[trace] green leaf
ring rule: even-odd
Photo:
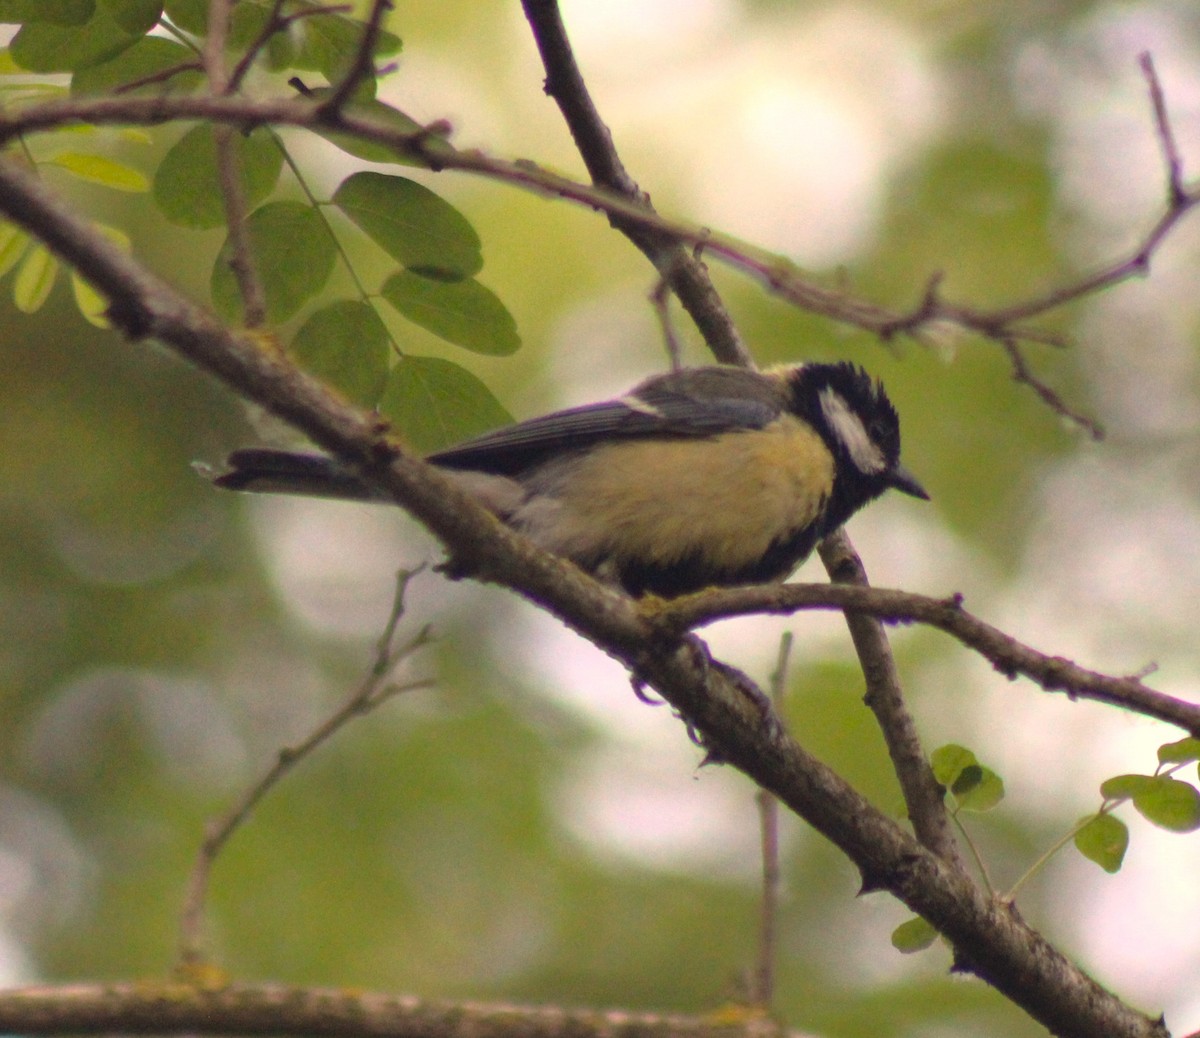
[[[968,749],[956,744],[948,744],[934,750],[930,759],[935,778],[942,785],[948,789],[952,789],[955,782],[966,768],[979,765],[974,753]]]
[[[71,286],[77,307],[84,318],[95,327],[108,328],[111,324],[107,317],[109,306],[109,299],[97,290],[77,272],[72,271],[70,277]],[[131,243],[127,233],[115,227],[98,223],[93,226],[127,253],[131,251]]]
[[[428,453],[511,422],[511,417],[482,382],[462,367],[440,358],[404,356],[392,369],[379,404],[379,410],[417,451]]]
[[[231,9],[227,46],[231,50],[241,49],[257,38],[267,23],[271,12],[272,0],[239,0]],[[193,35],[204,37],[208,34],[209,0],[166,0],[163,10],[176,26]]]
[[[1107,779],[1100,786],[1101,795],[1108,800],[1130,799],[1151,789],[1156,780],[1153,776],[1134,774],[1124,774]]]
[[[386,382],[390,339],[386,328],[373,307],[363,302],[343,300],[318,309],[309,316],[292,340],[290,351],[297,363],[314,376],[340,392],[349,400],[365,407],[373,406],[378,400]]]
[[[83,25],[62,25],[40,22],[25,23],[10,43],[12,59],[25,70],[40,73],[73,71],[111,60],[132,46],[147,33],[153,22],[141,31],[127,27],[136,22],[133,10],[114,1],[98,4],[91,18]]]
[[[13,292],[14,302],[18,309],[25,313],[33,313],[40,309],[48,297],[53,286],[58,270],[58,261],[46,247],[36,243],[25,256],[17,270]]]
[[[148,190],[150,185],[146,177],[141,171],[102,155],[76,152],[62,152],[46,160],[48,164],[57,166],[84,180],[102,185],[117,190],[132,192],[142,192]]]
[[[472,276],[482,268],[481,242],[474,229],[460,212],[429,189],[406,178],[372,172],[360,172],[348,177],[338,188],[333,198],[334,204],[391,256],[410,269],[448,280],[458,280]]]
[[[959,791],[957,780],[953,789],[953,794],[956,802],[962,809],[975,812],[984,812],[992,809],[1003,799],[1005,792],[1003,781],[995,772],[988,768],[972,765],[965,769],[963,774],[978,772],[978,777],[969,784],[969,788]]]
[[[0,222],[0,278],[5,275],[13,268],[29,246],[29,236],[22,230],[15,225],[7,222]]]
[[[1110,814],[1097,814],[1082,828],[1078,830],[1074,838],[1074,845],[1085,857],[1099,865],[1107,872],[1116,873],[1121,867],[1129,842],[1129,828],[1119,819]]]
[[[106,94],[127,84],[141,81],[172,68],[199,60],[194,53],[175,41],[153,36],[140,39],[116,58],[77,71],[70,82],[72,95]],[[158,94],[173,91],[185,92],[193,90],[204,78],[199,70],[180,71],[168,79],[148,83],[134,91],[152,91]]]
[[[95,8],[95,0],[0,0],[0,23],[49,23],[59,25],[79,25],[91,18]]]
[[[186,32],[201,36],[206,35],[208,18],[209,0],[164,0],[164,12],[175,25]]]
[[[214,131],[211,125],[201,124],[190,130],[169,149],[156,171],[153,188],[155,202],[168,220],[182,226],[204,229],[222,225],[225,221],[224,203],[217,169]],[[268,197],[277,182],[283,161],[282,151],[270,131],[259,129],[247,136],[239,133],[232,136],[233,148],[241,172],[247,207],[254,208]]]
[[[436,132],[430,130],[398,109],[377,100],[352,101],[344,107],[346,114],[355,118],[368,119],[383,128],[407,135],[424,135],[426,149],[435,155],[452,155],[456,149],[445,139],[450,130],[448,123],[435,128]],[[328,141],[349,154],[369,162],[394,163],[426,167],[428,163],[409,156],[394,148],[347,133],[317,128],[317,132]],[[329,88],[320,88],[310,92],[311,99],[318,100],[333,93]]]
[[[492,292],[474,279],[452,282],[432,280],[405,270],[389,278],[382,288],[382,296],[405,317],[445,340],[475,352],[491,355],[507,355],[516,351],[521,343],[514,319],[501,302]]]
[[[963,767],[950,785],[950,792],[958,798],[966,794],[979,785],[983,778],[983,768],[975,762]]]
[[[1156,826],[1174,832],[1190,832],[1200,827],[1200,793],[1191,785],[1168,776],[1158,776],[1153,781],[1153,786],[1134,796],[1133,803],[1136,810],[1145,818]]]
[[[293,65],[298,69],[320,71],[331,84],[335,84],[345,75],[352,65],[362,40],[365,22],[350,19],[337,12],[305,19],[296,26],[301,42]],[[381,29],[376,40],[374,56],[387,56],[399,53],[402,41],[394,34]],[[373,96],[374,77],[367,77],[372,89],[369,96]]]
[[[130,34],[138,37],[143,36],[156,26],[163,13],[163,5],[161,0],[98,0],[98,6],[103,9],[118,27]]]
[[[99,328],[110,328],[110,323],[107,319],[108,299],[100,293],[88,282],[73,270],[70,276],[72,292],[78,309],[87,322]]]
[[[935,928],[921,917],[916,916],[899,925],[892,933],[891,940],[893,947],[904,954],[911,954],[925,949],[931,946],[937,938],[938,934]]]
[[[309,206],[298,202],[281,201],[266,204],[251,214],[245,224],[253,263],[266,295],[268,321],[276,325],[292,316],[323,288],[334,265],[336,250],[327,228],[319,214]],[[230,262],[232,249],[228,238],[216,258],[211,279],[212,300],[217,311],[228,320],[237,320],[243,304]]]
[[[1200,760],[1200,739],[1193,737],[1188,737],[1177,741],[1165,744],[1159,747],[1157,752],[1159,764],[1180,763],[1186,763]]]

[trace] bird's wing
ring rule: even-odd
[[[709,384],[671,374],[651,379],[624,398],[556,412],[497,430],[429,456],[428,460],[442,466],[511,476],[560,452],[575,450],[613,439],[703,437],[737,429],[761,428],[779,415],[780,408],[775,403],[746,396],[715,394],[724,384]]]

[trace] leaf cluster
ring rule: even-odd
[[[64,128],[22,143],[23,157],[40,172],[53,169],[114,192],[150,193],[159,216],[186,235],[236,224],[213,260],[209,286],[213,308],[231,323],[249,315],[245,277],[262,293],[265,321],[284,332],[285,347],[301,366],[358,405],[376,409],[418,450],[426,452],[504,423],[510,416],[484,383],[453,358],[421,355],[408,348],[394,318],[425,330],[454,348],[489,356],[508,356],[521,346],[515,321],[500,299],[476,278],[483,266],[481,239],[465,215],[430,187],[394,172],[350,173],[322,203],[310,188],[308,176],[278,133],[267,129],[232,134],[200,122],[170,144],[152,170],[143,171],[158,134],[116,132],[122,143],[140,148],[140,162],[113,157],[113,134],[83,127]],[[15,106],[62,96],[141,92],[169,96],[198,91],[205,83],[209,4],[203,0],[57,0],[44,4],[0,1],[0,22],[22,22],[0,64],[0,85]],[[231,7],[223,62],[234,66],[237,89],[279,89],[288,78],[310,99],[330,95],[333,87],[309,86],[296,77],[315,74],[335,85],[352,72],[364,43],[364,25],[338,9],[305,0],[287,4],[246,0]],[[28,314],[43,307],[60,273],[59,260],[17,227],[0,226],[0,276],[16,269],[11,291],[17,307]],[[397,54],[402,43],[393,33],[378,29],[368,70],[356,77],[350,108],[410,131],[419,124],[376,98],[375,58]],[[352,239],[357,231],[395,265],[373,290],[365,286]],[[82,277],[69,274],[80,312],[95,325],[106,325],[106,301]],[[332,145],[377,162],[406,162],[387,150],[329,131]],[[130,239],[119,226],[95,224],[127,250]],[[352,290],[329,291],[333,274],[340,265]],[[230,190],[241,208],[230,211]]]

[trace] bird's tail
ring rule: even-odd
[[[327,456],[263,448],[248,448],[231,452],[226,462],[226,470],[212,477],[214,485],[227,489],[254,492],[294,494],[357,501],[390,501],[334,459]]]

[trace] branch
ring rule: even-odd
[[[187,985],[139,982],[134,984],[42,986],[0,991],[0,1028],[12,1034],[109,1034],[302,1035],[332,1038],[573,1038],[760,1038],[784,1035],[778,1026],[764,1019],[749,1019],[740,1026],[717,1025],[707,1018],[535,1007],[506,1004],[435,1002],[411,997],[333,989],[292,988],[279,985],[231,985],[212,990]]]
[[[430,628],[426,627],[406,643],[397,646],[395,639],[398,625],[405,611],[405,596],[411,580],[419,569],[399,572],[392,610],[376,648],[376,657],[368,675],[334,712],[297,744],[280,750],[274,763],[226,812],[208,825],[188,882],[180,924],[180,959],[183,966],[195,965],[204,959],[203,923],[211,869],[227,842],[271,789],[299,764],[352,720],[366,715],[396,695],[431,685],[430,681],[414,681],[398,685],[388,680],[398,665],[429,642]]]
[[[230,248],[228,264],[233,273],[242,299],[243,322],[246,328],[260,328],[266,321],[266,298],[264,286],[257,270],[247,227],[248,208],[243,184],[241,164],[232,125],[221,125],[214,128],[215,160]],[[230,93],[233,88],[225,62],[225,48],[231,12],[230,0],[211,0],[208,15],[208,32],[204,47],[203,60],[212,96],[220,97]]]
[[[845,616],[867,686],[865,701],[874,714],[884,736],[915,835],[920,842],[951,865],[961,869],[963,865],[946,810],[944,791],[934,776],[928,759],[922,747],[915,723],[904,701],[898,670],[882,622],[864,613],[846,611]],[[869,587],[865,568],[843,528],[824,540],[817,549],[831,579],[840,584],[864,588]]]
[[[919,339],[945,326],[958,327],[997,342],[1046,342],[1052,338],[1026,321],[1145,272],[1153,253],[1182,217],[1200,202],[1200,188],[1185,192],[1183,202],[1169,207],[1131,256],[1120,260],[1098,273],[1028,301],[993,310],[982,310],[947,302],[934,289],[926,291],[920,304],[906,314],[815,283],[787,259],[698,225],[664,217],[640,203],[605,189],[579,183],[527,161],[497,159],[477,150],[459,150],[429,130],[403,131],[350,110],[323,115],[320,103],[298,98],[255,100],[238,97],[115,97],[71,98],[43,103],[0,117],[0,146],[19,136],[72,123],[146,125],[185,120],[206,120],[251,129],[260,125],[293,126],[323,132],[334,130],[382,145],[433,170],[456,170],[587,206],[701,250],[756,278],[764,287],[801,309],[888,339],[904,334]]]
[[[1043,654],[964,610],[960,594],[944,600],[891,589],[815,584],[784,584],[708,590],[665,603],[655,612],[655,621],[675,630],[694,629],[723,618],[758,613],[789,614],[804,610],[839,610],[873,616],[886,623],[921,623],[940,629],[983,656],[998,671],[1011,679],[1024,675],[1048,691],[1064,691],[1068,696],[1106,703],[1171,724],[1200,738],[1200,706],[1149,688],[1137,677],[1116,677],[1089,670],[1065,658]]]
[[[374,54],[383,18],[393,7],[392,0],[373,0],[369,15],[364,25],[360,41],[348,70],[329,96],[323,99],[321,103],[323,117],[328,118],[337,114],[349,103],[360,84],[370,76],[374,75]]]
[[[545,93],[557,102],[593,183],[626,198],[646,210],[653,211],[651,203],[621,162],[609,131],[595,107],[574,56],[556,0],[523,0],[522,6],[531,27],[546,72]],[[753,359],[747,351],[701,260],[687,252],[676,235],[649,228],[643,223],[610,213],[610,222],[647,256],[676,294],[693,319],[717,361],[753,367]]]
[[[764,724],[761,710],[720,666],[712,666],[704,644],[646,616],[634,601],[596,582],[561,558],[546,554],[505,526],[442,473],[410,454],[386,435],[377,418],[354,409],[251,336],[235,334],[124,253],[16,162],[0,160],[0,213],[41,240],[111,300],[109,320],[132,337],[155,339],[299,430],[404,507],[440,539],[459,568],[509,588],[539,604],[625,666],[672,704],[714,751],[778,797],[857,864],[866,889],[888,890],[928,921],[955,946],[959,968],[972,970],[1061,1038],[1163,1038],[1162,1024],[1133,1010],[1095,982],[1020,919],[1008,904],[988,897],[966,876],[931,852],[775,725]],[[152,1026],[163,1030],[161,1013]]]
[[[760,926],[757,962],[749,988],[751,1004],[768,1010],[774,1002],[776,965],[778,950],[778,923],[781,888],[779,829],[779,802],[772,793],[760,787],[756,793],[760,827],[760,848],[762,864],[762,896],[760,908]],[[793,641],[792,632],[786,632],[781,636],[776,666],[769,680],[771,700],[776,710],[781,709],[787,684],[787,672]]]

